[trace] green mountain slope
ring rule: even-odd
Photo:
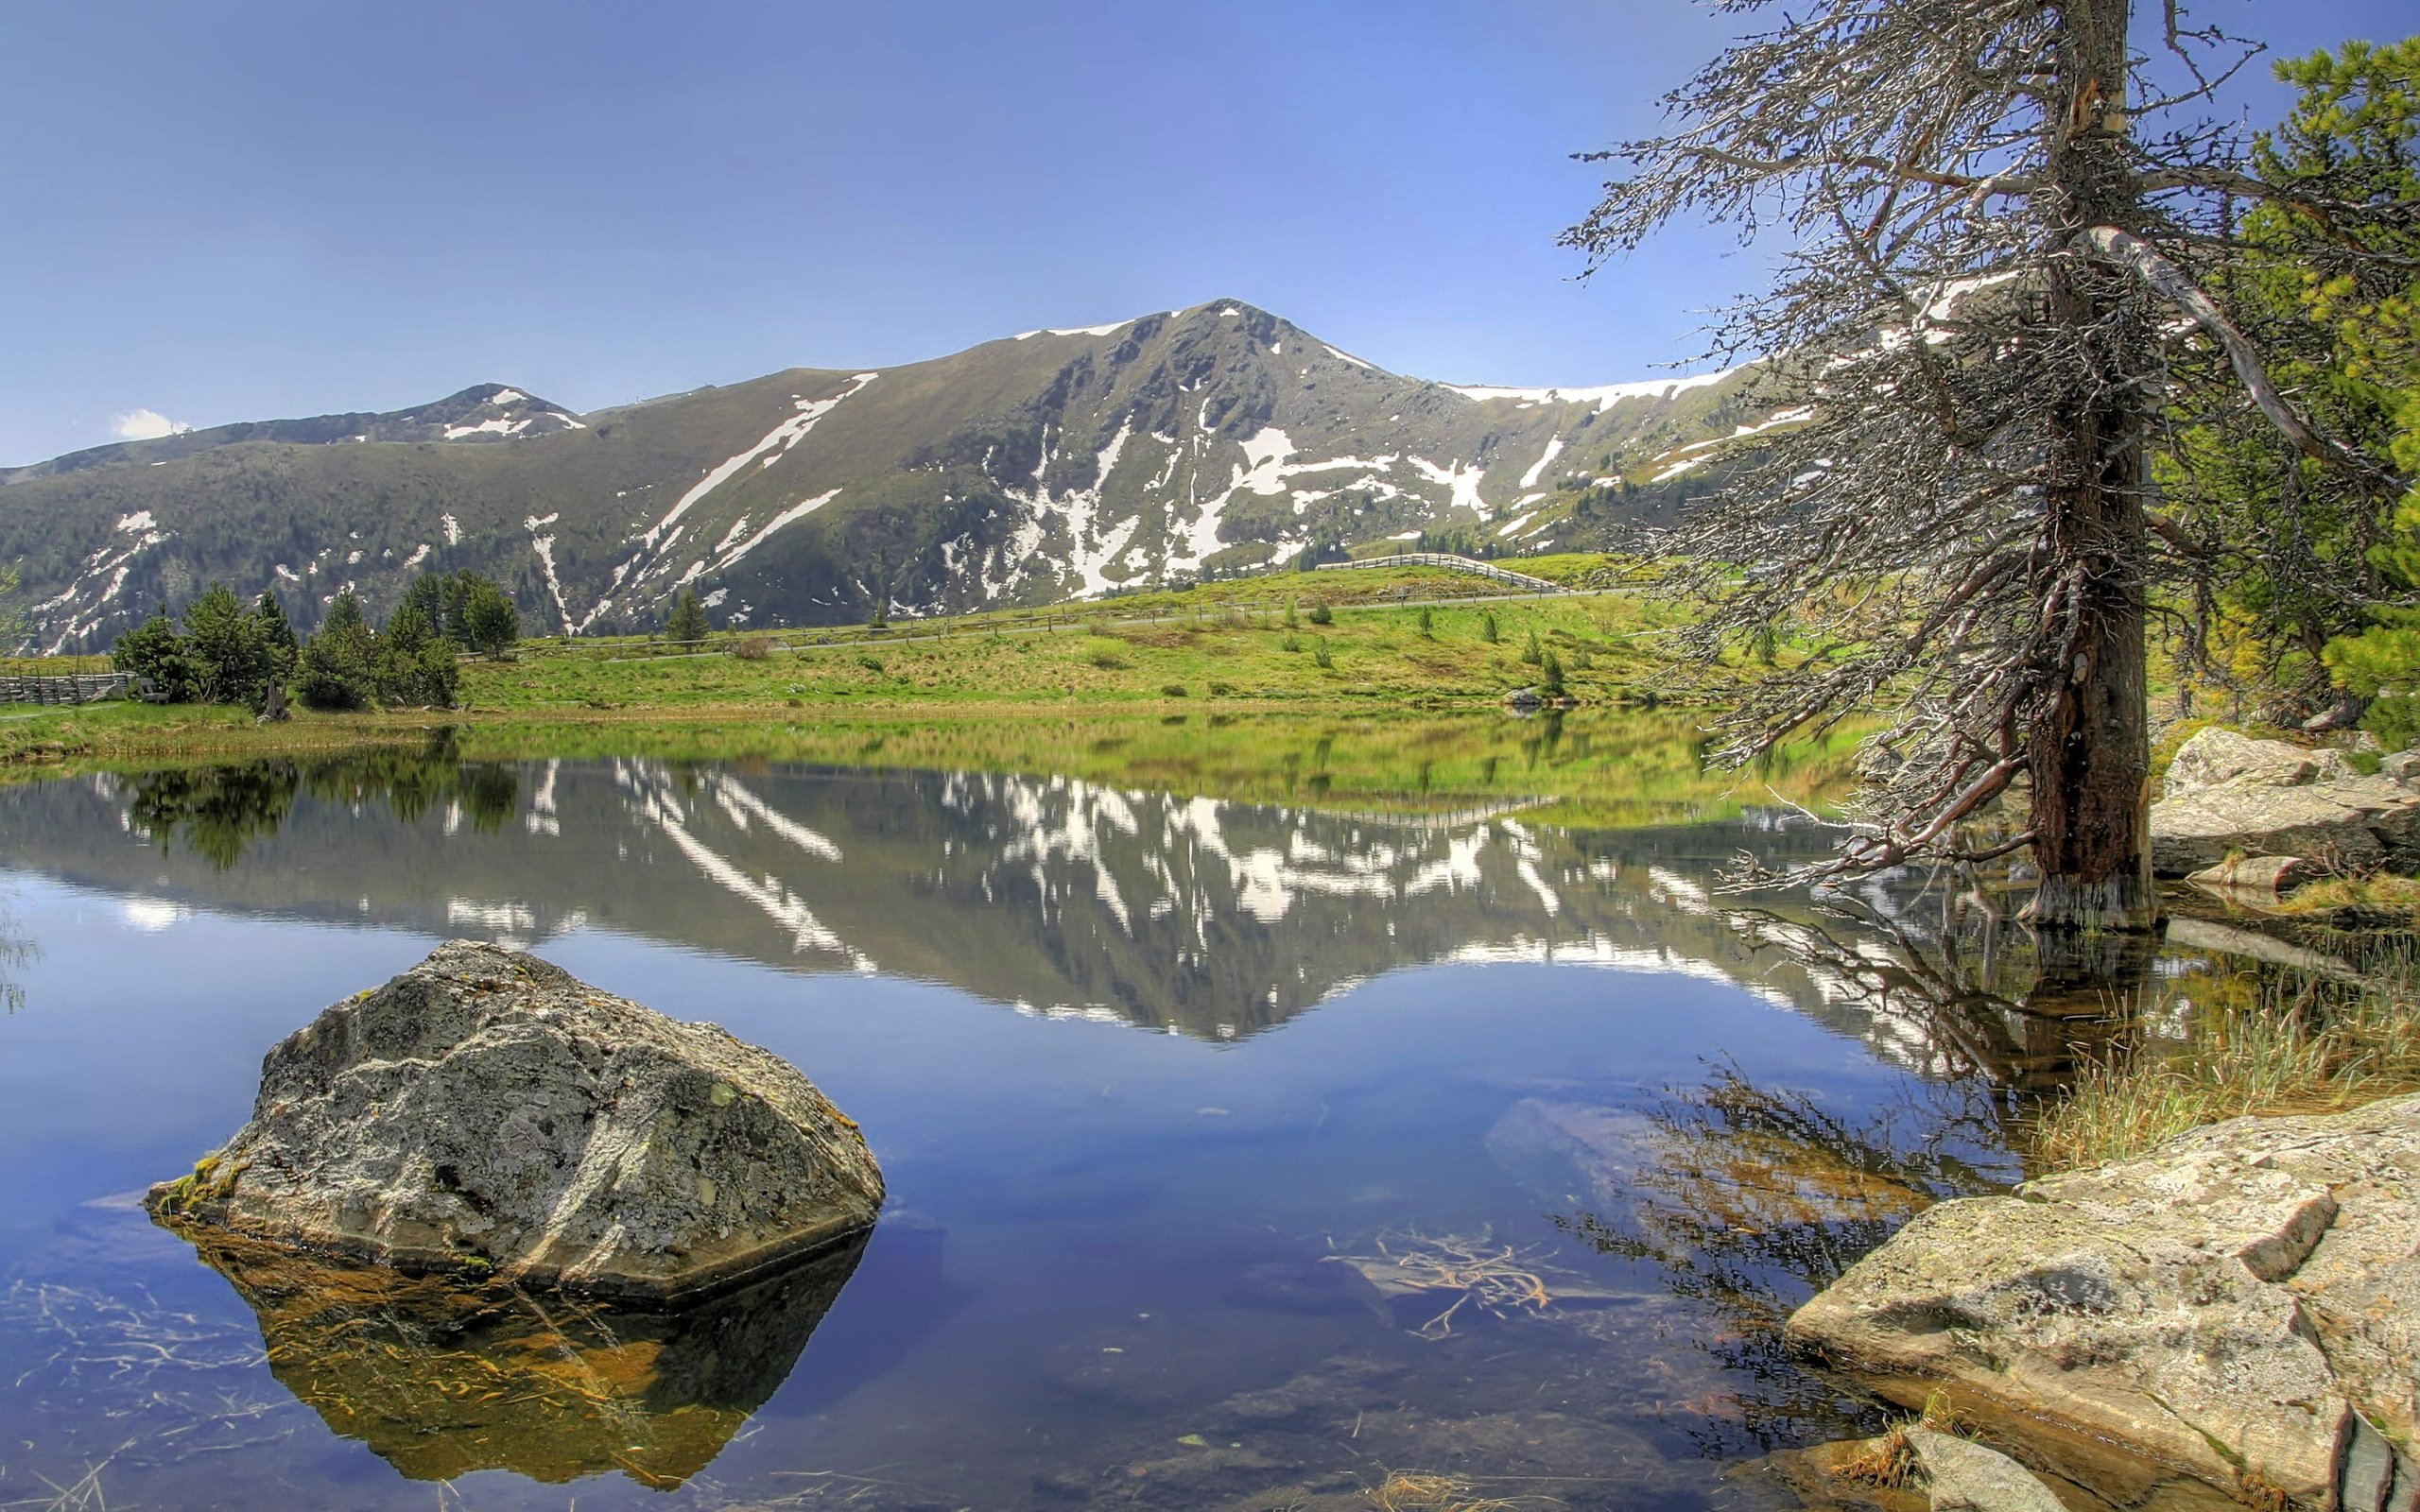
[[[1525,548],[1567,544],[1591,526],[1590,498],[1634,511],[1652,505],[1659,457],[1760,422],[1741,375],[1563,392],[1461,388],[1388,373],[1250,305],[1217,301],[1087,331],[1030,333],[930,361],[877,370],[799,369],[580,417],[512,389],[485,385],[415,411],[232,426],[95,450],[0,474],[0,559],[21,562],[45,648],[91,647],[216,578],[247,593],[275,585],[306,625],[346,587],[384,609],[415,571],[470,565],[510,586],[535,627],[598,631],[655,625],[677,591],[694,583],[728,622],[767,626],[856,621],[881,600],[898,616],[1050,600],[1287,561],[1306,549],[1347,548],[1450,528]]]

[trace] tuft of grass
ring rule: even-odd
[[[2320,917],[2346,914],[2408,920],[2408,926],[2420,930],[2420,880],[2380,873],[2363,877],[2329,877],[2294,888],[2289,898],[2273,911],[2290,917]]]
[[[1476,1496],[1471,1483],[1456,1477],[1416,1472],[1392,1471],[1378,1486],[1367,1490],[1365,1494],[1379,1512],[1508,1512],[1518,1504],[1509,1500]]]
[[[1971,1425],[1954,1410],[1945,1393],[1937,1389],[1929,1392],[1920,1413],[1891,1425],[1884,1433],[1869,1441],[1860,1452],[1832,1465],[1833,1475],[1852,1482],[1886,1489],[1907,1487],[1917,1473],[1917,1459],[1908,1437],[1910,1429],[1920,1428],[1962,1437],[1973,1437]]]
[[[2236,1117],[2336,1112],[2420,1088],[2420,957],[2408,949],[2380,962],[2375,974],[2353,984],[2290,970],[2253,977],[2204,972],[2178,979],[2151,1013],[2182,1020],[2186,1037],[2173,1045],[2155,1044],[2088,1066],[2060,1101],[2038,1116],[2030,1133],[2029,1149],[2038,1169],[2062,1171],[2130,1159],[2191,1129]]]

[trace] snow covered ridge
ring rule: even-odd
[[[323,593],[351,575],[381,605],[415,572],[468,566],[516,584],[530,618],[562,633],[647,626],[683,590],[728,598],[728,622],[769,628],[863,615],[879,591],[895,617],[1090,597],[1201,574],[1285,566],[1313,544],[1406,543],[1430,531],[1466,532],[1527,549],[1581,548],[1631,506],[1603,490],[1624,479],[1679,481],[1721,448],[1792,419],[1743,404],[1732,371],[1571,388],[1441,385],[1400,374],[1244,301],[1217,300],[1107,324],[1056,328],[885,371],[809,367],[578,415],[517,387],[485,383],[407,409],[241,423],[0,472],[12,503],[56,511],[79,549],[28,587],[44,637],[99,645],[159,607],[161,583],[235,560],[251,580]],[[336,491],[318,538],[277,555],[239,536],[259,472],[286,465],[279,453],[235,448],[259,441],[334,448],[314,463]],[[870,536],[908,542],[873,576],[853,556]],[[174,464],[216,446],[232,450],[211,468]],[[526,439],[507,455],[471,450]],[[124,468],[108,481],[72,474]]]
[[[1754,366],[1751,362],[1713,372],[1575,387],[1535,387],[1436,384],[1440,387],[1477,401],[1513,400],[1524,409],[1550,404],[1589,404],[1599,415],[1628,399],[1668,400],[1683,392],[1721,384]],[[1108,337],[1152,318],[1148,315],[1086,327],[1046,328],[1017,333],[1011,339],[1023,343],[1040,337]],[[1247,311],[1230,301],[1165,312],[1169,320],[1202,311],[1215,319],[1242,318]],[[1366,371],[1394,377],[1388,370],[1328,343],[1312,342],[1330,358]],[[1995,281],[1979,280],[1949,287],[1938,308],[1945,311],[1961,296]],[[1282,339],[1270,347],[1270,354],[1283,354]]]
[[[583,422],[567,410],[508,387],[497,387],[487,392],[473,388],[429,408],[420,419],[439,432],[433,438],[448,441],[483,440],[510,440],[587,428]],[[354,439],[369,439],[366,434]]]
[[[1590,404],[1599,415],[1622,401],[1639,399],[1667,400],[1692,389],[1715,386],[1744,372],[1751,364],[1714,372],[1675,378],[1628,382],[1589,387],[1536,388],[1481,386],[1439,385],[1452,391],[1478,401],[1510,399],[1525,408],[1549,404]]]

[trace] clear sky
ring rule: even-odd
[[[1224,296],[1251,301],[1391,369],[1455,382],[1577,386],[1641,376],[1688,352],[1703,311],[1757,279],[1761,265],[1717,235],[1685,228],[1584,286],[1555,235],[1592,204],[1597,175],[1567,155],[1653,126],[1656,98],[1719,45],[1719,20],[1687,0],[873,0],[856,3],[338,3],[335,0],[11,0],[0,26],[0,465],[111,440],[115,427],[402,407],[482,381],[507,382],[579,410],[799,365],[853,368],[912,361],[1034,326],[1091,324]],[[2414,29],[2408,0],[2203,0],[2196,12],[2294,51]],[[2244,100],[2264,120],[2283,96],[2256,83]]]

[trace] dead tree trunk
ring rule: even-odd
[[[1789,8],[1740,0],[1725,11],[1769,15],[1670,94],[1665,131],[1597,155],[1627,165],[1566,241],[1601,263],[1681,215],[1788,237],[1796,247],[1769,290],[1738,303],[1716,342],[1723,355],[1789,353],[1763,368],[1754,396],[1795,422],[1731,454],[1737,467],[1720,493],[1685,514],[1668,545],[1704,606],[1685,643],[1711,662],[1787,629],[1812,652],[1746,686],[1718,755],[1740,762],[1859,711],[1885,713],[1851,834],[1833,859],[1791,874],[1806,881],[1920,861],[1986,862],[2030,848],[2040,876],[2029,920],[2087,959],[2156,921],[2147,858],[2147,605],[2177,534],[2148,496],[2148,457],[2179,416],[2251,399],[2304,457],[2402,485],[2312,424],[2263,370],[2263,349],[2202,285],[2242,240],[2241,200],[2256,198],[2337,225],[2374,225],[2402,235],[2407,214],[2359,195],[2279,190],[2246,171],[2237,132],[2186,113],[2208,104],[2253,51],[2217,27],[2191,26],[2179,0],[1815,0]],[[2130,11],[2139,6],[2165,51],[2157,63],[2129,47]],[[2030,822],[2018,831],[1990,808],[2022,778]]]
[[[2149,739],[2147,730],[2145,443],[2151,428],[2152,335],[2106,268],[2070,250],[2052,256],[2048,310],[2070,357],[2051,416],[2049,466],[2044,489],[2045,540],[2060,601],[2049,621],[2060,686],[2037,715],[2027,741],[2033,854],[2042,877],[2028,919],[2038,928],[2141,930],[2157,920],[2147,834]],[[2061,9],[2059,76],[2068,87],[2067,108],[2045,123],[2052,137],[2044,189],[2053,241],[2069,249],[2088,227],[2131,225],[2140,218],[2139,191],[2125,161],[2128,0],[2068,0]]]

